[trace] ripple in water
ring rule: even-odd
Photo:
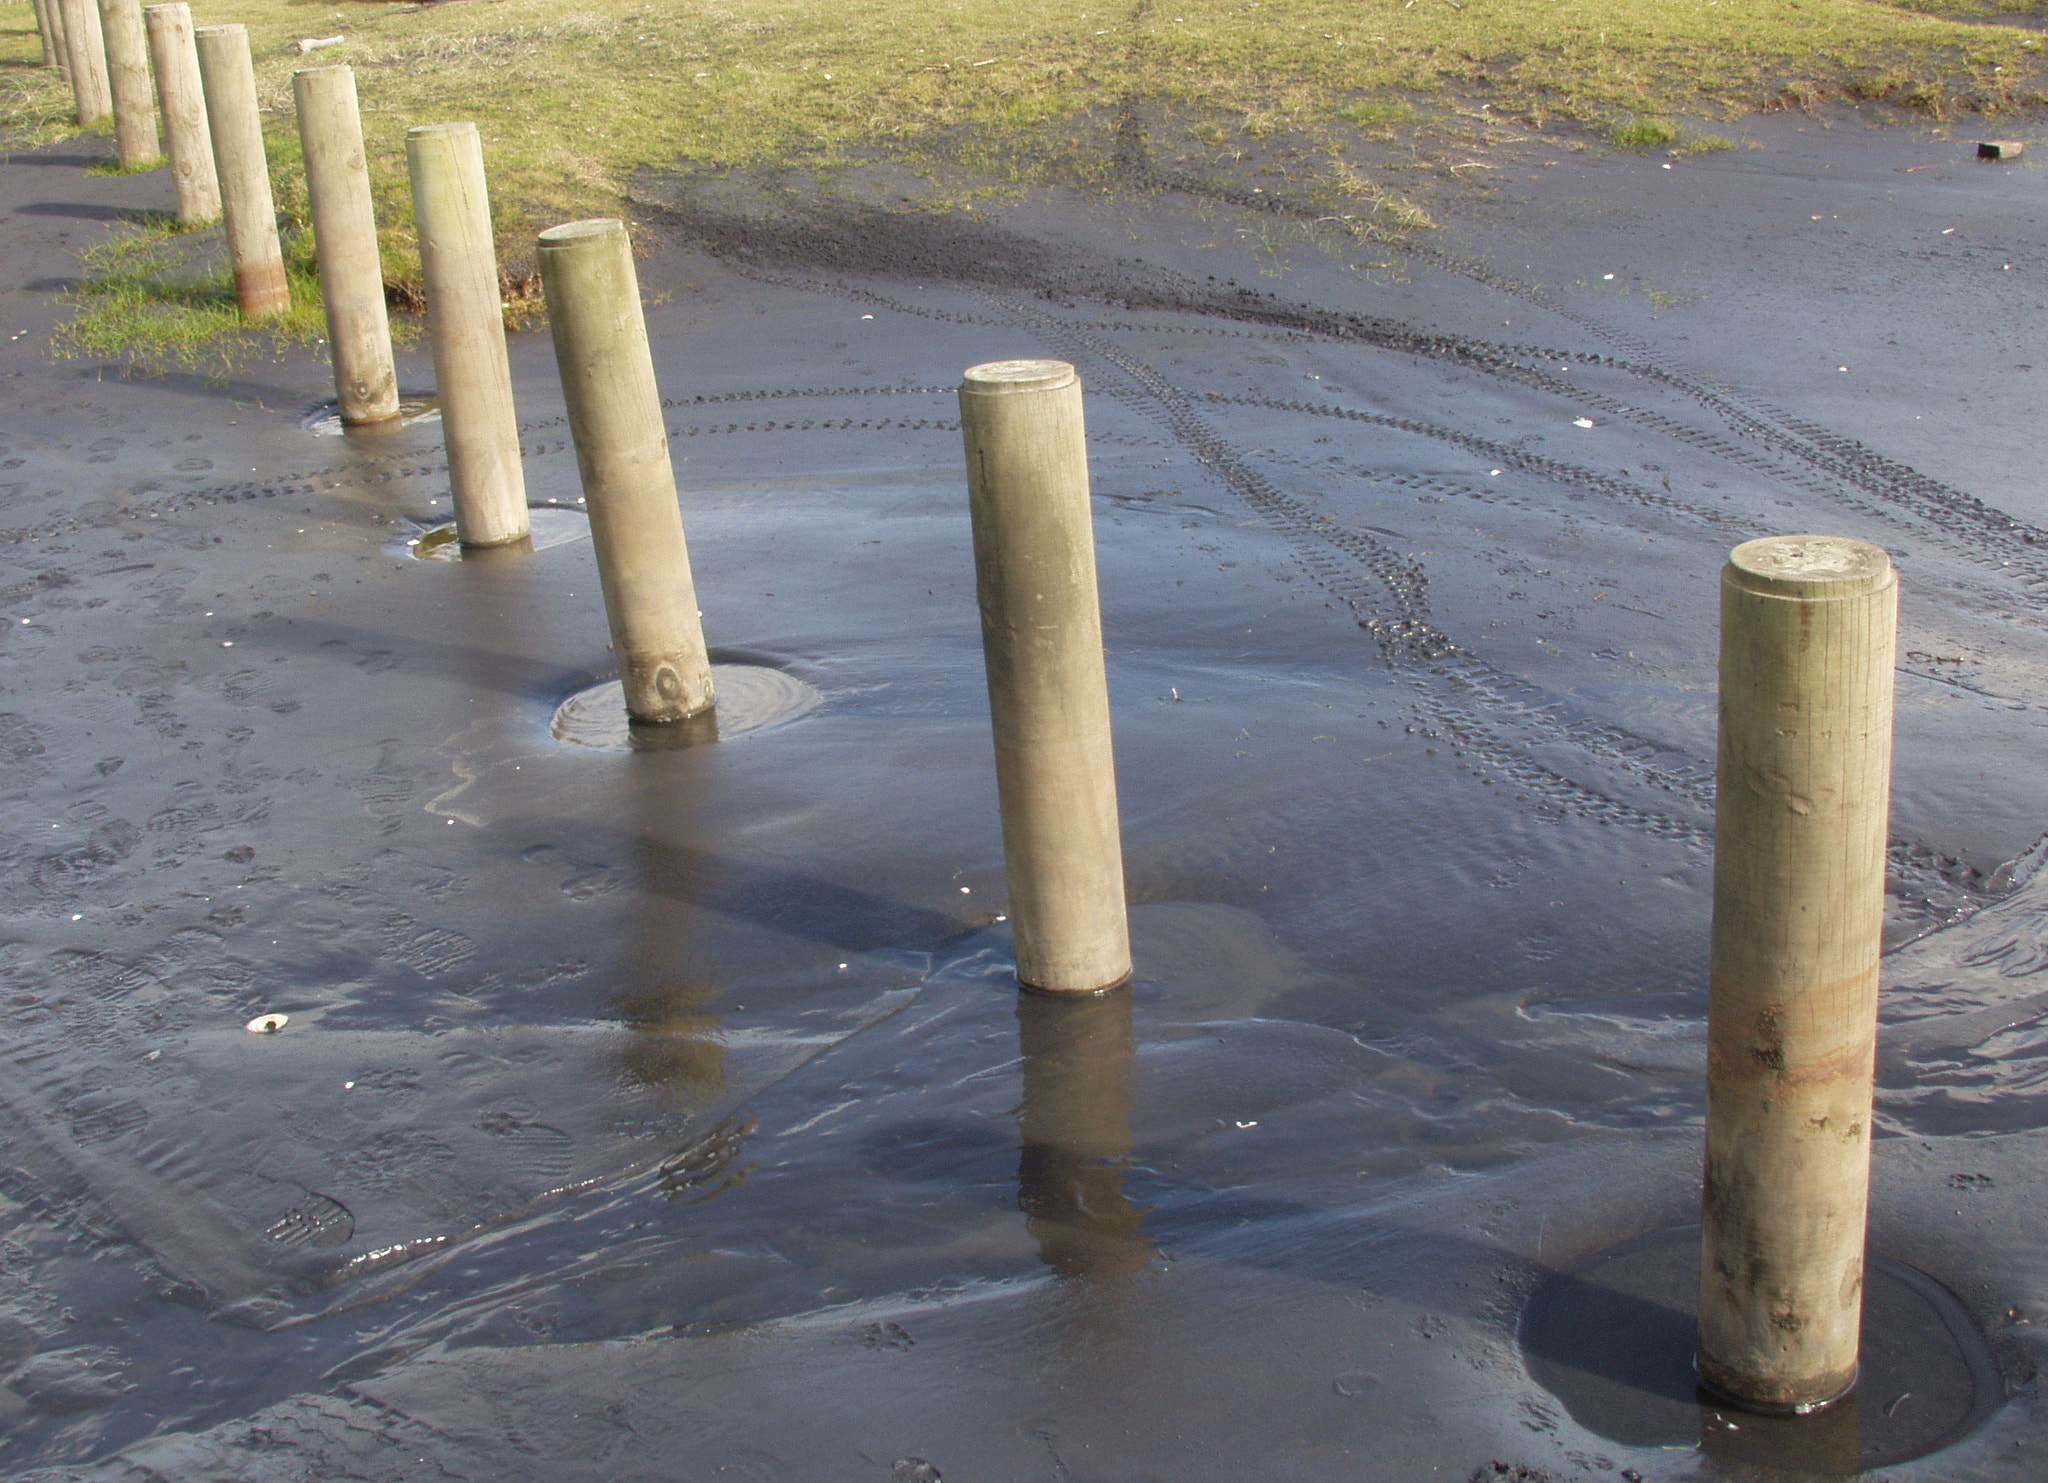
[[[438,421],[441,415],[437,399],[430,394],[400,394],[399,417],[392,422],[368,425],[365,430],[375,430],[395,426],[404,427],[427,421]],[[317,436],[341,436],[348,430],[341,420],[338,407],[332,402],[323,404],[301,420],[301,428]]]
[[[551,505],[529,507],[531,549],[537,551],[583,539],[589,534],[588,518],[578,509]],[[415,533],[406,539],[402,548],[404,552],[422,560],[459,561],[463,557],[455,523],[449,522],[426,527],[411,526]]]
[[[631,723],[626,712],[621,682],[612,679],[577,692],[559,705],[550,724],[551,734],[561,741],[604,750],[647,750],[723,738],[783,723],[808,713],[824,701],[821,692],[807,681],[778,669],[745,664],[713,664],[712,673],[716,701],[713,715],[665,725]]]

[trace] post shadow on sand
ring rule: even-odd
[[[2003,1382],[1988,1346],[1956,1299],[1921,1273],[1872,1254],[1866,1261],[1860,1381],[1852,1394],[1820,1413],[1802,1417],[1769,1417],[1726,1406],[1699,1390],[1693,1370],[1701,1230],[1692,1225],[1646,1233],[1552,1276],[1537,1290],[1524,1315],[1520,1339],[1534,1379],[1559,1399],[1582,1426],[1624,1446],[1668,1448],[1697,1445],[1709,1457],[1796,1473],[1843,1476],[1925,1455],[1959,1439],[1980,1424],[2003,1399]]]
[[[1143,1230],[1142,1215],[1123,1191],[1123,1165],[1131,1153],[1131,1080],[1135,1051],[1131,991],[1127,987],[1095,996],[1019,993],[1016,1006],[1022,1062],[1021,1154],[1018,1171],[1019,1203],[1044,1263],[1062,1276],[1108,1279],[1143,1271],[1156,1253]]]
[[[112,205],[86,202],[31,202],[14,207],[16,214],[31,216],[96,221],[133,223],[143,225],[173,225],[176,220],[175,213],[163,209]]]

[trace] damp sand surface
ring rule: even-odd
[[[0,1088],[0,1468],[22,1479],[1463,1479],[1750,1478],[1885,1467],[1889,1479],[2031,1480],[2048,1469],[2037,1334],[2048,1296],[2038,1191],[2048,1172],[2048,508],[2036,467],[2048,173],[1967,161],[1964,141],[1842,117],[1764,119],[1745,148],[1682,161],[1530,146],[1430,203],[1447,228],[1400,250],[1264,209],[1284,180],[1195,195],[1140,171],[1115,195],[1045,190],[947,215],[891,213],[885,170],[840,183],[638,181],[649,318],[709,640],[766,722],[644,747],[603,714],[607,632],[547,340],[513,338],[529,487],[550,539],[509,558],[421,561],[411,545],[450,518],[437,424],[317,436],[327,372],[313,351],[210,382],[43,359],[65,265],[124,212],[168,205],[162,177],[86,178],[84,146],[10,159],[0,179],[0,733],[7,1076]],[[1685,1334],[1682,1227],[1696,1219],[1712,810],[1717,570],[1741,539],[1811,529],[1876,540],[1896,557],[1905,593],[1872,1237],[1885,1269],[1867,1426],[1762,1459],[1669,1380]],[[968,364],[1023,355],[1071,358],[1084,375],[1138,981],[1090,1007],[1015,994],[953,389]],[[1558,1292],[1630,1273],[1566,1313],[1629,1313],[1598,1346],[1553,1334]],[[1955,1312],[1982,1359],[1929,1367]]]

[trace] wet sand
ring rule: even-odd
[[[2048,948],[2048,500],[2033,469],[2048,193],[2034,165],[1977,166],[1959,141],[1842,117],[1757,120],[1748,148],[1676,162],[1527,143],[1429,204],[1447,227],[1403,251],[1289,224],[1255,172],[1197,194],[1133,143],[1115,193],[1042,190],[944,215],[893,212],[886,170],[844,184],[639,181],[650,321],[713,658],[756,671],[753,723],[681,748],[557,736],[557,707],[609,677],[604,621],[546,336],[512,343],[539,550],[523,560],[418,560],[411,544],[449,518],[436,424],[333,438],[307,429],[330,391],[317,350],[245,367],[224,385],[44,359],[54,289],[119,212],[168,206],[164,178],[88,179],[74,145],[0,167],[0,479],[0,736],[10,1074],[0,1092],[4,1467],[20,1478],[1567,1479],[1761,1477],[1709,1413],[1655,1394],[1658,1356],[1620,1354],[1605,1379],[1658,1414],[1616,1421],[1523,1351],[1528,1296],[1623,1242],[1696,1220],[1712,787],[1716,573],[1728,547],[1755,534],[1823,528],[1886,545],[1905,591],[1872,1249],[1950,1290],[1989,1346],[1995,1414],[1894,1479],[2032,1479],[2048,1446],[2038,1364]],[[962,367],[1015,354],[1072,358],[1085,378],[1138,983],[1086,1019],[1051,1020],[1013,993],[955,403]],[[1945,1435],[1908,1394],[1862,1397],[1865,1431],[1813,1468]],[[1885,1318],[1874,1341],[1914,1353],[1936,1341]],[[424,347],[400,353],[401,385],[430,391]]]

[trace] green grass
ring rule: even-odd
[[[57,355],[116,359],[147,370],[181,369],[223,374],[248,355],[279,351],[292,344],[315,341],[324,334],[324,319],[307,236],[296,232],[286,239],[286,263],[293,301],[288,315],[272,323],[245,327],[237,311],[231,271],[218,253],[195,252],[195,240],[166,218],[130,225],[81,255],[87,282],[73,294],[74,316],[58,330],[53,347]]]
[[[1723,136],[1682,128],[1664,119],[1651,117],[1631,119],[1612,128],[1605,137],[1617,148],[1639,150],[1662,150],[1675,155],[1695,155],[1734,148],[1734,141]]]
[[[356,67],[390,281],[401,303],[419,283],[401,141],[408,124],[469,117],[482,129],[505,261],[521,284],[536,228],[579,215],[621,213],[636,170],[711,171],[795,166],[823,168],[883,155],[927,174],[982,170],[1015,180],[1106,177],[1120,109],[1134,103],[1225,163],[1283,142],[1312,163],[1318,209],[1354,211],[1389,228],[1422,221],[1383,160],[1391,139],[1425,163],[1486,144],[1474,110],[1523,130],[1576,130],[1631,148],[1704,149],[1725,141],[1676,129],[1670,118],[1719,118],[1834,99],[1881,100],[1934,117],[2028,109],[2048,99],[2048,39],[2011,26],[1961,23],[2023,8],[2004,0],[1356,0],[838,0],[486,0],[418,8],[364,0],[194,0],[195,21],[247,23],[282,176],[296,169],[289,77],[295,66],[346,61]],[[0,2],[0,136],[23,143],[68,133],[69,94],[37,56],[29,5]],[[346,44],[301,58],[294,39],[340,34]]]

